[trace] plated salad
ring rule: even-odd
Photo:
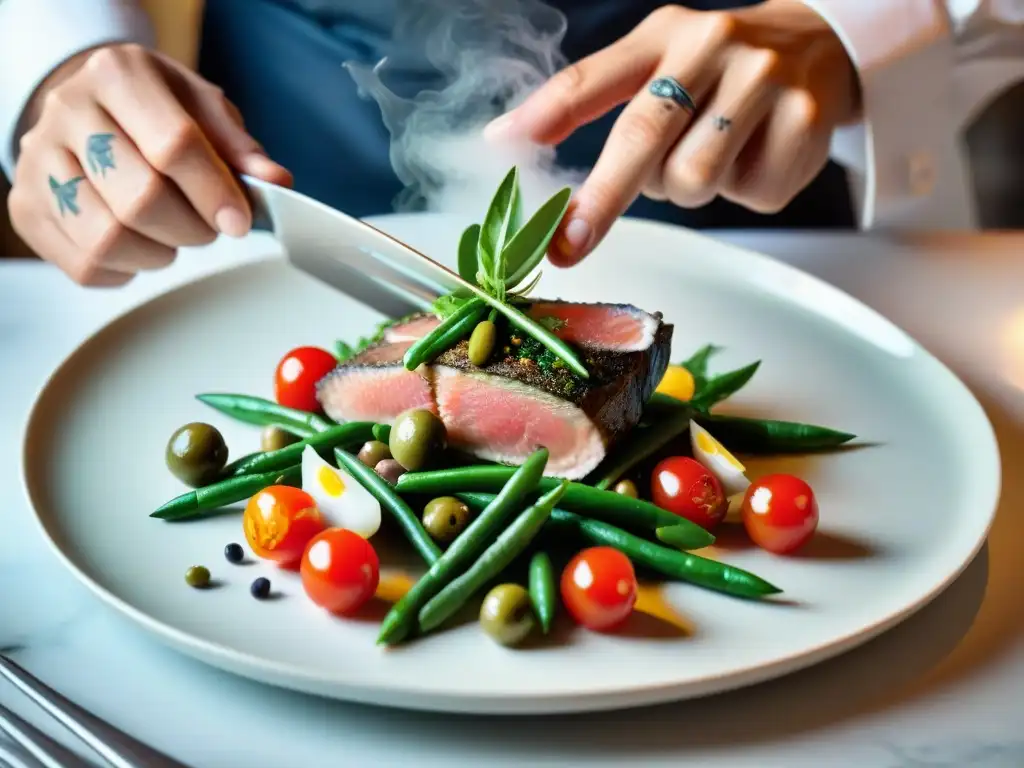
[[[689,583],[739,598],[763,600],[783,590],[755,574],[695,552],[714,543],[719,526],[741,524],[754,544],[779,555],[795,552],[814,536],[819,514],[814,491],[792,474],[751,478],[737,455],[831,450],[855,437],[824,426],[723,415],[716,407],[752,380],[760,362],[730,372],[711,372],[717,347],[707,344],[679,364],[670,364],[673,329],[660,315],[629,305],[532,299],[538,268],[569,202],[569,189],[559,191],[524,224],[516,169],[512,169],[495,194],[482,223],[467,228],[459,242],[459,272],[472,289],[442,297],[426,312],[386,323],[354,345],[339,342],[333,351],[307,346],[288,351],[274,372],[274,399],[223,393],[199,394],[197,399],[231,418],[263,427],[260,449],[228,463],[228,447],[216,427],[197,421],[175,431],[166,448],[167,465],[192,490],[164,503],[151,517],[173,522],[242,509],[241,531],[252,555],[299,573],[307,598],[338,618],[357,614],[379,590],[381,564],[373,540],[386,524],[396,526],[427,567],[381,621],[379,643],[392,645],[440,630],[479,602],[479,625],[493,640],[511,647],[548,632],[561,609],[588,630],[612,632],[626,621],[637,603],[638,575]],[[185,578],[195,588],[209,584],[209,569],[194,565]],[[267,598],[272,585],[263,577],[251,585],[253,597]],[[233,542],[224,549],[228,562],[242,562],[246,552]]]

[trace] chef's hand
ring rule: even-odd
[[[824,20],[799,0],[769,0],[757,6],[729,12],[694,11],[675,6],[661,7],[619,41],[558,73],[520,105],[488,126],[486,135],[493,140],[524,140],[553,145],[627,100],[591,173],[577,193],[549,255],[554,264],[571,266],[587,255],[640,194],[687,208],[702,206],[719,195],[760,213],[778,212],[817,175],[827,161],[831,136],[836,126],[856,119],[860,108],[857,75],[840,40]],[[688,91],[696,105],[696,112],[649,90],[652,81],[670,75]]]
[[[76,283],[110,287],[128,282],[137,271],[168,266],[179,247],[207,244],[220,233],[240,238],[251,228],[251,210],[233,171],[250,174],[278,184],[291,184],[290,174],[263,154],[258,143],[245,131],[238,111],[216,87],[169,59],[135,45],[109,45],[78,55],[54,72],[36,93],[25,114],[31,128],[23,136],[8,206],[14,229],[37,254],[59,265]]]

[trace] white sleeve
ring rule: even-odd
[[[78,53],[101,44],[113,42],[136,42],[153,45],[153,30],[145,13],[133,0],[0,0],[0,166],[8,177],[12,179],[18,144],[23,129],[20,124],[25,107],[37,88],[50,73],[66,60]]]
[[[803,0],[835,29],[859,72],[863,99],[863,121],[837,130],[832,141],[832,157],[850,170],[858,183],[861,226],[865,229],[975,229],[977,224],[963,133],[977,113],[1009,87],[1024,79],[1024,0]]]

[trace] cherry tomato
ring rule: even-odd
[[[290,351],[278,364],[275,375],[275,398],[280,405],[304,411],[315,412],[321,407],[316,397],[316,385],[323,377],[337,366],[337,359],[328,351],[315,347],[300,347]]]
[[[806,482],[795,476],[786,474],[776,474],[763,477],[750,485],[745,494],[742,509],[742,518],[745,529],[755,544],[768,551],[778,554],[787,554],[795,551],[804,545],[815,532],[819,519],[818,506],[813,491]]]
[[[343,615],[353,613],[375,594],[379,581],[379,558],[373,547],[367,540],[350,530],[339,528],[331,528],[321,532],[311,540],[303,555],[300,570],[302,582],[305,592],[314,603],[332,613]]]
[[[710,530],[717,526],[723,519],[728,509],[728,503],[719,480],[699,462],[689,457],[677,456],[663,459],[652,472],[651,485],[652,500],[658,506]]]
[[[587,548],[579,553],[568,563],[562,574],[560,588],[563,604],[575,621],[586,628],[596,631],[605,631],[615,628],[626,620],[631,613],[637,599],[638,585],[632,564],[626,555],[614,548],[606,546]]]
[[[309,541],[326,526],[313,498],[306,492],[294,487],[278,485],[265,488],[250,498],[243,515],[243,527],[247,541],[255,554],[262,558],[274,561],[285,567],[293,567],[298,564]]]

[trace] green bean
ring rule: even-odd
[[[648,502],[575,482],[569,485],[561,503],[563,507],[625,527],[654,532],[658,527],[681,526],[678,539],[685,542],[685,549],[698,549],[714,543],[714,537],[706,530],[686,519],[675,515]],[[511,467],[495,466],[474,466],[405,474],[398,480],[397,489],[402,493],[420,493],[432,495],[451,495],[469,491],[495,492],[509,479],[515,470]],[[540,489],[547,492],[560,482],[555,478],[544,478],[540,483]]]
[[[293,485],[301,480],[301,467],[297,465],[283,469],[260,474],[232,477],[205,487],[183,494],[166,503],[152,513],[150,517],[171,521],[177,521],[207,516],[212,511],[246,499],[269,486],[283,484]]]
[[[376,473],[372,468],[368,467],[354,455],[339,448],[335,448],[335,457],[339,467],[347,471],[368,491],[376,498],[383,508],[393,516],[402,528],[407,538],[428,565],[434,564],[440,557],[441,551],[423,527],[418,517],[413,511],[394,491],[390,484]]]
[[[543,475],[550,452],[540,449],[532,454],[520,467],[510,474],[499,492],[485,508],[449,546],[441,556],[393,607],[382,621],[378,642],[392,644],[400,642],[415,627],[419,609],[445,586],[448,581],[471,564],[494,538],[508,516],[519,507],[527,495],[535,491]]]
[[[854,439],[856,435],[821,426],[793,422],[747,418],[736,416],[713,414],[699,414],[694,419],[734,453],[760,454],[820,451],[835,448]]]
[[[702,587],[747,599],[756,599],[782,592],[779,588],[752,573],[730,565],[689,553],[685,553],[644,540],[614,526],[556,508],[551,514],[547,525],[549,529],[571,531],[594,545],[613,546],[635,562],[671,579],[685,581]]]
[[[420,364],[429,362],[456,344],[471,332],[486,311],[484,303],[478,299],[471,299],[449,316],[425,336],[415,342],[405,353],[403,363],[408,370],[415,370]]]
[[[616,447],[600,466],[596,470],[596,481],[592,484],[599,489],[608,489],[632,468],[687,432],[690,420],[694,412],[686,403],[676,400],[672,409],[666,409],[664,415],[649,426],[636,428],[623,443]],[[655,404],[662,402],[659,397]]]
[[[541,529],[568,486],[568,480],[563,480],[561,484],[544,495],[533,505],[522,512],[497,538],[467,570],[444,586],[419,612],[418,624],[421,634],[433,630],[449,618],[484,585],[497,576],[527,547]]]
[[[390,439],[391,428],[389,424],[378,423],[373,426],[372,431],[374,439],[387,445]]]
[[[548,634],[552,625],[557,608],[558,601],[557,590],[552,562],[549,554],[544,551],[536,551],[530,561],[528,575],[529,593],[543,633]]]
[[[711,377],[701,389],[690,401],[694,407],[706,411],[716,404],[733,395],[749,382],[760,366],[760,360],[740,369]]]
[[[195,396],[198,400],[239,421],[260,426],[275,426],[304,438],[327,429],[333,425],[318,414],[288,408],[268,400],[243,394],[209,393]]]
[[[361,444],[372,438],[372,422],[348,422],[325,430],[301,441],[277,450],[259,453],[241,462],[236,462],[232,475],[237,476],[273,471],[299,463],[306,445],[312,446],[320,452],[331,449],[339,445]]]
[[[668,546],[684,550],[697,549],[702,548],[706,544],[695,545],[694,525],[684,518],[673,516],[676,522],[656,527],[654,532],[657,539]],[[459,492],[454,495],[474,510],[480,510],[493,500],[494,494],[483,492]],[[600,517],[592,515],[588,509],[580,509],[580,515],[596,519]],[[704,529],[698,527],[703,533],[705,540],[714,541],[714,537]],[[566,506],[563,498],[563,507]]]

